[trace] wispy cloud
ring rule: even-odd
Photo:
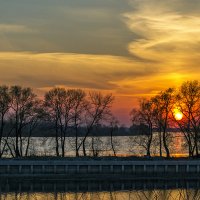
[[[28,26],[13,24],[0,24],[0,34],[3,33],[24,33],[37,32],[37,31],[27,27]]]
[[[198,13],[194,13],[191,9],[191,5],[194,5],[194,2],[190,1],[180,0],[171,1],[173,0],[164,1],[152,0],[153,1],[143,0],[140,1],[136,0],[132,0],[131,2],[134,7],[133,12],[126,13],[124,16],[126,19],[126,23],[130,30],[135,33],[139,35],[140,38],[133,41],[128,45],[129,52],[140,57],[144,59],[151,59],[155,61],[160,63],[160,67],[169,71],[169,67],[171,70],[186,71],[193,69],[197,67],[200,60],[199,54],[200,46],[200,16]],[[200,5],[198,4],[195,6],[199,6],[200,11]]]
[[[1,68],[0,80],[11,84],[20,83],[33,86],[34,87],[52,87],[56,85],[63,85],[73,87],[78,87],[94,89],[111,90],[115,93],[122,86],[118,84],[118,81],[124,81],[140,77],[149,76],[155,74],[158,70],[149,68],[148,65],[141,66],[140,62],[126,58],[114,56],[79,54],[47,53],[43,54],[23,52],[19,53],[3,52],[0,55]]]
[[[129,5],[125,1],[107,0],[98,1],[94,0],[78,0],[74,1],[68,0],[56,0],[58,1],[46,0],[42,1],[38,0],[31,1],[23,0],[18,0],[11,3],[8,1],[0,1],[0,22],[1,26],[0,31],[0,51],[32,51],[45,53],[46,52],[64,52],[86,54],[128,56],[128,52],[125,45],[130,41],[131,31],[128,30],[125,24],[121,21],[120,14],[128,9]],[[4,36],[8,42],[4,45],[3,44],[1,33],[5,33]],[[7,47],[7,43],[11,43],[12,48]]]

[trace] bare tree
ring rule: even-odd
[[[56,144],[56,155],[59,156],[60,156],[59,147],[60,147],[59,142],[59,138],[62,137],[63,131],[64,128],[62,122],[63,124],[64,108],[65,102],[67,97],[67,93],[65,89],[63,88],[53,88],[45,94],[45,98],[44,102],[45,108],[47,112],[47,115],[49,119],[53,124],[54,122]]]
[[[23,140],[22,133],[24,128],[28,126],[32,119],[35,114],[35,108],[37,104],[38,106],[38,101],[35,94],[33,92],[31,88],[23,88],[20,86],[12,86],[10,89],[11,105],[10,118],[12,122],[14,128],[15,134],[15,155],[16,157],[23,156]]]
[[[79,152],[79,150],[81,147],[82,145],[84,157],[85,156],[87,155],[86,152],[85,143],[87,138],[91,132],[93,130],[94,126],[99,124],[108,118],[111,114],[111,106],[114,100],[114,96],[113,98],[112,94],[104,95],[102,93],[98,92],[90,92],[89,95],[88,99],[88,103],[86,109],[85,121],[86,131],[84,136],[83,139],[77,148]]]
[[[147,156],[151,156],[151,146],[153,135],[153,128],[154,112],[151,100],[144,99],[140,102],[140,106],[139,109],[133,109],[131,113],[131,117],[132,123],[138,126],[142,124],[147,127],[146,128],[145,133],[142,134],[145,135],[145,140],[143,140],[143,142],[145,141],[146,153]]]
[[[45,104],[44,104],[46,108],[48,113],[47,116],[49,117],[50,121],[54,123],[55,130],[56,134],[56,156],[60,156],[59,148],[60,149],[61,147],[61,154],[63,158],[65,155],[66,137],[69,130],[69,127],[74,126],[75,126],[76,138],[78,138],[78,128],[82,111],[83,104],[83,100],[85,96],[85,95],[84,91],[80,90],[70,89],[72,90],[66,90],[63,88],[53,88],[52,90],[48,91],[45,95]]]
[[[163,122],[162,117],[163,117],[162,114],[162,109],[163,109],[161,104],[160,103],[161,100],[159,95],[157,95],[151,99],[153,103],[153,108],[154,106],[153,110],[154,114],[153,113],[154,118],[155,128],[156,128],[158,132],[159,142],[159,154],[161,158],[162,156],[162,148],[163,144],[162,139],[162,120]]]
[[[45,114],[44,110],[42,106],[42,101],[38,100],[35,103],[34,107],[33,108],[32,116],[31,116],[27,125],[27,133],[28,135],[26,137],[27,142],[26,140],[25,154],[23,155],[28,156],[30,144],[30,141],[34,131],[37,127],[40,124],[38,123],[42,123],[45,116]]]
[[[93,126],[93,129],[90,136],[90,140],[86,142],[89,142],[89,147],[91,148],[92,156],[97,157],[99,156],[102,151],[103,153],[104,148],[103,150],[103,142],[101,138],[101,137],[98,136],[99,133],[103,131],[103,128],[101,124],[97,124]],[[97,133],[97,137],[96,135]]]
[[[6,142],[3,143],[3,137],[7,137],[5,135],[5,130],[6,120],[8,116],[9,111],[11,104],[11,99],[9,93],[9,87],[5,86],[0,86],[0,156],[1,158],[3,154],[6,146]]]
[[[72,121],[74,117],[73,112],[76,109],[78,109],[77,100],[77,95],[78,91],[76,90],[67,90],[66,92],[66,96],[64,102],[63,109],[64,109],[60,116],[59,115],[59,119],[61,134],[61,139],[62,157],[66,156],[65,155],[65,148],[67,132],[70,126],[73,126]],[[77,121],[77,118],[76,119]]]
[[[119,122],[116,118],[112,116],[110,120],[109,126],[110,128],[110,138],[111,148],[113,152],[114,156],[116,156],[116,152],[115,145],[113,140],[113,136],[114,132],[116,132],[118,129]]]
[[[161,136],[163,144],[166,154],[167,157],[170,157],[170,154],[168,144],[168,140],[170,135],[168,132],[168,130],[170,122],[171,112],[173,108],[175,102],[174,101],[174,89],[172,88],[170,88],[166,90],[161,92],[160,94],[152,98],[152,101],[154,105],[154,109],[155,125],[156,123],[160,134],[160,145],[161,143]],[[161,148],[163,147],[160,147],[160,154],[162,154],[162,150]]]
[[[72,115],[72,120],[73,118],[72,126],[74,127],[75,135],[75,142],[76,156],[79,156],[78,141],[79,137],[79,133],[78,131],[80,126],[83,122],[83,114],[85,113],[85,109],[87,106],[85,99],[86,95],[86,94],[83,90],[77,89],[75,90],[70,90],[74,103],[73,102]]]
[[[187,142],[189,152],[189,156],[194,156],[194,154],[199,157],[199,152],[200,132],[200,85],[199,81],[187,81],[182,84],[180,88],[176,97],[176,100],[177,108],[183,115],[183,119],[181,120],[175,120],[179,127],[182,132],[183,132],[185,139]]]

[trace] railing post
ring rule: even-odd
[[[186,171],[188,174],[189,170],[189,165],[187,165],[186,167]]]
[[[65,165],[65,173],[68,173],[68,165]]]
[[[33,165],[31,165],[31,172],[33,175]]]
[[[154,174],[158,173],[157,172],[157,164],[155,164],[154,167]]]
[[[179,171],[177,163],[176,166],[176,173],[180,172]]]
[[[122,166],[122,173],[124,173],[124,163]]]
[[[146,164],[144,164],[143,167],[144,172],[146,173]]]
[[[99,170],[101,174],[102,172],[102,165],[99,165]]]
[[[77,173],[80,173],[80,165],[77,165],[76,167]]]
[[[132,165],[132,174],[135,174],[135,165]]]
[[[56,174],[57,170],[57,165],[54,165],[54,174]]]
[[[168,172],[168,165],[165,165],[165,173]]]
[[[110,172],[113,173],[114,173],[113,165],[110,165]]]
[[[10,165],[7,165],[7,174],[10,174]]]

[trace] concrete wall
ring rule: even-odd
[[[192,180],[186,181],[162,180],[134,180],[112,181],[108,180],[104,181],[92,180],[78,180],[74,181],[64,180],[48,180],[50,181],[34,179],[36,180],[19,180],[21,181],[13,180],[7,180],[3,179],[5,180],[0,180],[0,193],[17,192],[21,193],[22,192],[52,192],[71,192],[76,191],[81,192],[81,191],[85,192],[94,191],[117,191],[124,190],[128,191],[135,190],[139,190],[168,189],[173,189],[175,188],[183,190],[184,189],[199,189],[200,185],[200,181],[196,181]]]
[[[52,160],[48,161],[46,160],[42,161],[24,160],[0,160],[0,177],[13,176],[44,176],[50,175],[60,177],[78,177],[82,176],[89,177],[88,175],[92,176],[99,175],[107,175],[107,177],[110,175],[124,175],[120,177],[128,178],[149,177],[155,177],[159,176],[162,177],[166,177],[173,176],[172,178],[180,177],[183,178],[188,176],[189,178],[192,177],[199,178],[200,166],[200,161],[195,161],[191,160],[185,161],[147,161],[66,161]],[[106,178],[101,176],[98,178]]]

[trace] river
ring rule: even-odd
[[[62,182],[48,182],[43,179],[43,182],[39,182],[35,181],[25,182],[19,183],[15,181],[11,183],[0,184],[0,199],[3,200],[196,200],[200,198],[199,182],[182,182],[184,183],[176,182],[156,181],[152,182],[148,181],[130,181],[108,182],[110,181],[103,182],[80,181],[76,182],[72,181]]]
[[[146,153],[145,147],[146,141],[144,136],[130,136],[132,137],[124,136],[114,136],[113,139],[114,148],[118,156],[130,156],[134,155],[141,156],[145,155]],[[34,137],[30,139],[30,144],[28,154],[30,156],[55,156],[55,138],[51,137]],[[168,141],[171,155],[176,157],[181,156],[187,156],[188,152],[185,144],[183,135],[180,133],[171,133],[171,136]],[[111,142],[110,137],[95,137],[94,140],[94,148],[96,152],[97,152],[99,156],[109,156],[114,154],[111,147]],[[69,137],[66,139],[65,152],[65,156],[75,156],[75,138]],[[151,147],[151,156],[155,156],[159,154],[159,147],[158,138],[155,133]],[[92,139],[90,136],[86,141],[86,148],[89,155],[92,154],[92,150],[91,143]],[[6,157],[10,157],[10,150],[8,148],[4,155]],[[14,138],[10,138],[9,141],[11,148],[14,144]],[[24,150],[26,149],[27,139],[28,138],[24,138]],[[163,152],[165,152],[163,148]]]

